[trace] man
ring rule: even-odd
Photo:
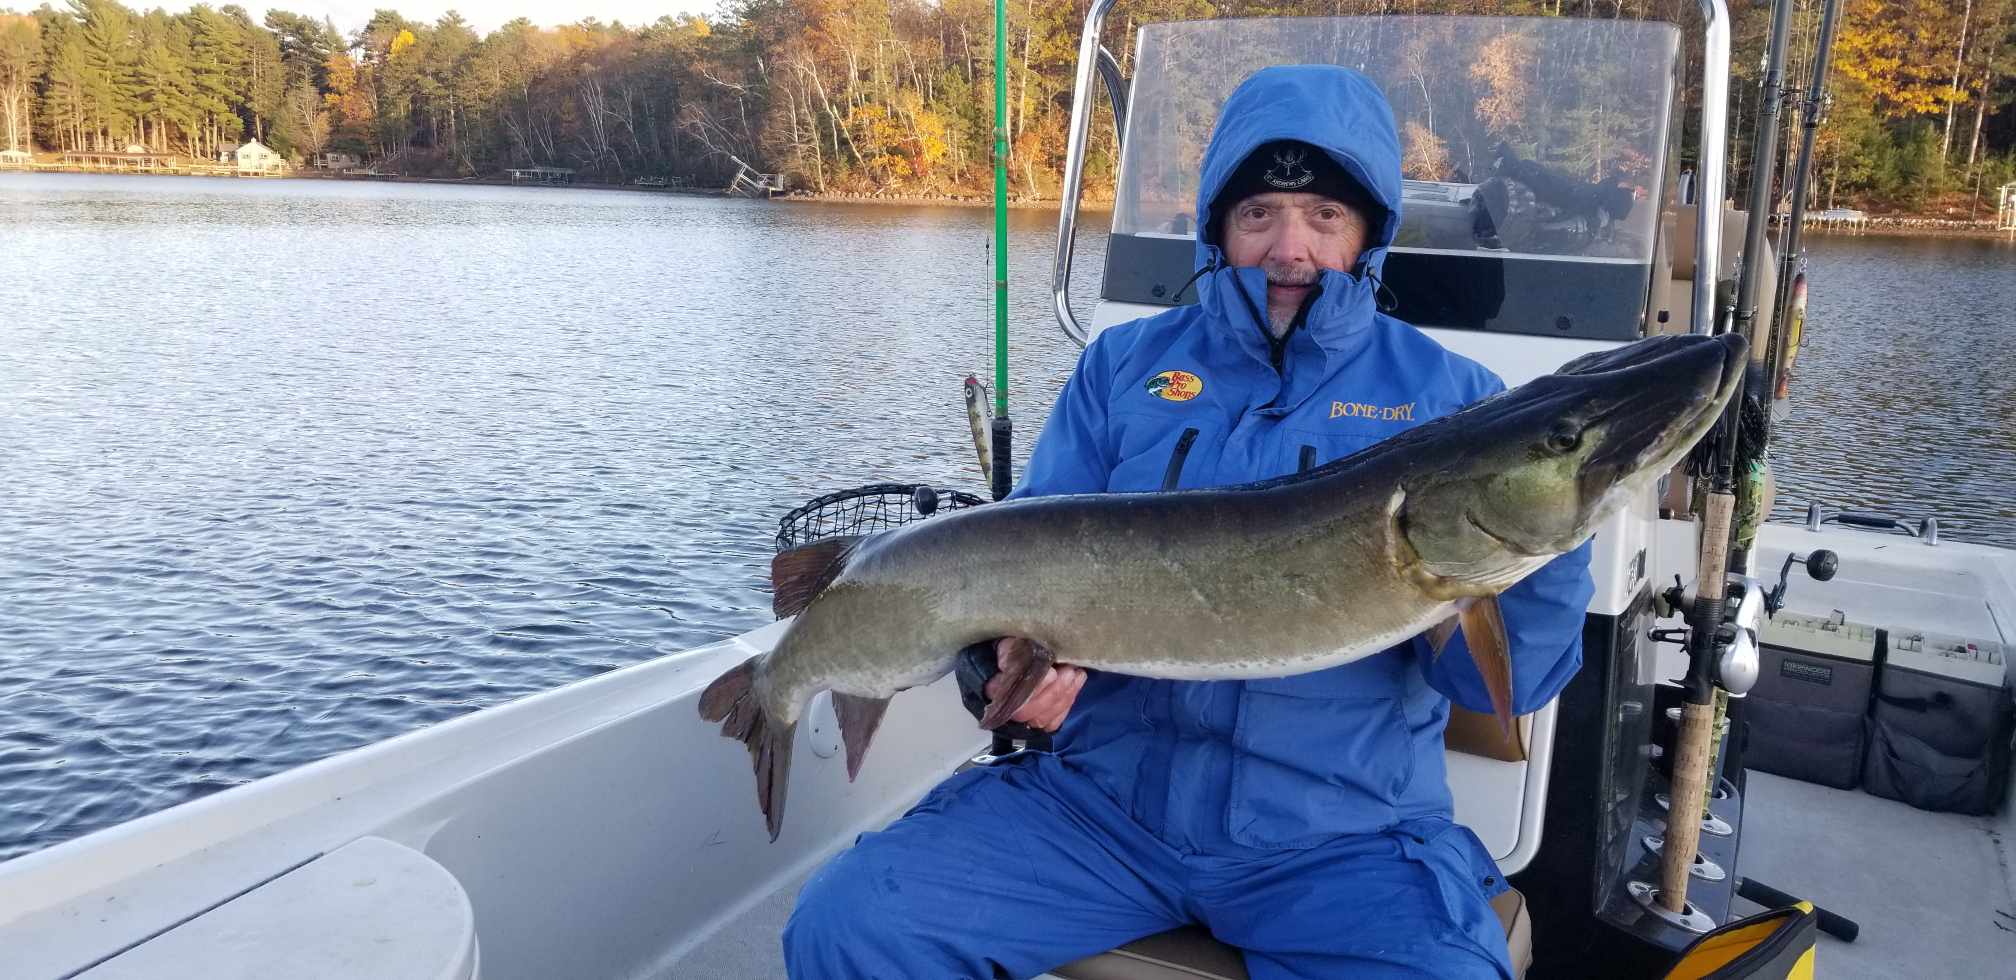
[[[1022,977],[1193,921],[1244,952],[1254,980],[1300,977],[1496,977],[1510,973],[1505,939],[1487,900],[1506,887],[1482,843],[1452,820],[1441,742],[1451,700],[1488,712],[1489,695],[1460,640],[1434,658],[1420,638],[1352,664],[1294,677],[1240,682],[1172,682],[1056,667],[1016,719],[1055,730],[1054,750],[955,775],[884,832],[868,834],[809,881],[784,937],[788,967],[799,980]],[[1376,310],[1379,268],[1400,221],[1399,151],[1390,109],[1370,81],[1339,67],[1296,66],[1260,70],[1229,96],[1203,161],[1198,207],[1198,303],[1108,330],[1089,346],[1046,426],[1016,496],[1204,487],[1278,476],[1338,458],[1503,388],[1495,376]],[[1579,665],[1581,619],[1591,592],[1586,547],[1554,561],[1500,598],[1511,639],[1517,711],[1533,711],[1555,696]]]

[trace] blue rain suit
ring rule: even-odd
[[[1510,975],[1504,935],[1487,901],[1505,888],[1491,857],[1470,830],[1454,824],[1442,743],[1450,702],[1489,712],[1487,692],[1460,639],[1436,658],[1419,638],[1369,658],[1312,674],[1253,681],[1179,682],[1093,672],[1049,752],[953,776],[886,831],[869,834],[809,880],[784,939],[789,970],[798,980],[1020,977],[1193,921],[1244,951],[1255,980],[1357,976],[1489,977]],[[1504,388],[1498,377],[1376,309],[1377,275],[1400,221],[1399,147],[1389,106],[1371,81],[1340,67],[1302,66],[1262,69],[1231,94],[1204,158],[1196,214],[1206,229],[1216,193],[1253,149],[1273,139],[1298,139],[1324,149],[1385,209],[1355,272],[1328,271],[1277,359],[1266,323],[1264,270],[1228,267],[1216,243],[1199,240],[1199,302],[1107,330],[1088,347],[1048,421],[1015,496],[1206,487],[1276,477],[1341,457]],[[1523,714],[1553,699],[1580,665],[1582,617],[1592,593],[1586,545],[1544,567],[1500,598],[1512,646],[1516,709]]]

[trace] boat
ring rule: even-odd
[[[699,692],[723,671],[770,647],[783,624],[620,669],[268,777],[0,864],[0,978],[264,976],[407,978],[781,977],[778,934],[808,874],[862,832],[887,823],[953,770],[1021,749],[977,731],[948,678],[892,702],[871,763],[850,783],[831,704],[822,694],[808,711],[791,776],[792,819],[773,843],[751,801],[748,760],[698,717]],[[1660,976],[1712,929],[1749,921],[1752,897],[1806,922],[1855,939],[1818,941],[1827,976],[2006,975],[2011,863],[1994,849],[2016,836],[2005,797],[1997,815],[1960,815],[1748,770],[1746,757],[1762,760],[1762,666],[1809,677],[1840,662],[1800,637],[1868,636],[1928,678],[1952,667],[2007,703],[2006,659],[1996,660],[2016,626],[2016,551],[1939,539],[1936,525],[1814,507],[1805,525],[1765,524],[1719,575],[1684,471],[1597,531],[1584,667],[1556,701],[1521,720],[1513,740],[1484,725],[1450,736],[1448,773],[1458,818],[1478,833],[1516,889],[1500,914],[1522,976]],[[1669,23],[1607,20],[1380,16],[1143,23],[1129,78],[1099,42],[1113,0],[1092,0],[1083,26],[1052,285],[1058,326],[1083,343],[1106,327],[1186,301],[1196,168],[1216,105],[1243,75],[1268,63],[1345,63],[1382,82],[1408,119],[1411,84],[1448,119],[1477,105],[1468,71],[1440,93],[1405,64],[1530,63],[1545,77],[1496,122],[1540,133],[1551,120],[1605,118],[1599,144],[1539,134],[1519,148],[1472,141],[1408,178],[1405,228],[1386,265],[1395,313],[1517,385],[1578,356],[1664,332],[1715,332],[1731,307],[1716,286],[1745,269],[1753,300],[1805,279],[1795,262],[1768,261],[1739,210],[1700,215],[1680,198],[1682,79],[1702,78],[1693,199],[1722,202],[1729,19],[1723,0],[1704,0],[1698,38]],[[1123,133],[1116,200],[1098,304],[1081,323],[1068,291],[1097,85]],[[1057,980],[1244,978],[1239,953],[1190,928],[1054,969]],[[905,522],[985,501],[952,488],[893,484],[828,493],[783,519],[779,546],[858,526],[864,511]],[[1727,732],[1713,741],[1712,781],[1688,780],[1676,723],[1707,666],[1726,695]],[[1676,798],[1707,796],[1696,860],[1678,862],[1685,903],[1669,913],[1660,863]],[[1769,337],[1798,307],[1758,301],[1747,328]],[[1713,635],[1687,627],[1705,592],[1720,599]],[[1521,202],[1490,211],[1491,227],[1477,225],[1479,198]],[[1964,857],[1929,880],[1926,864],[1942,853]],[[1004,491],[1007,445],[996,442],[993,473]]]

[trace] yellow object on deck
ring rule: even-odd
[[[1701,937],[1683,951],[1678,962],[1664,980],[1765,980],[1811,980],[1815,975],[1815,946],[1818,920],[1812,903],[1802,901],[1790,907],[1773,910],[1730,923]]]

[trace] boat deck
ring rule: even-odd
[[[1994,818],[1930,812],[1855,790],[1842,790],[1753,771],[1748,776],[1743,845],[1737,873],[1821,905],[1858,922],[1862,930],[1853,944],[1822,934],[1816,958],[1816,974],[1834,980],[1917,977],[2016,977],[2016,884],[2011,877],[2016,821],[2007,810]],[[1744,915],[1758,907],[1738,899]]]
[[[1743,846],[1737,873],[1809,900],[1858,922],[1862,932],[1853,944],[1822,934],[1816,958],[1817,974],[1832,980],[1889,980],[1906,977],[2016,977],[2016,814],[1985,817],[1923,811],[1855,790],[1844,791],[1755,771],[1748,774]],[[802,878],[767,898],[677,962],[665,975],[695,978],[784,978],[779,940]],[[1739,898],[1742,915],[1761,908]]]

